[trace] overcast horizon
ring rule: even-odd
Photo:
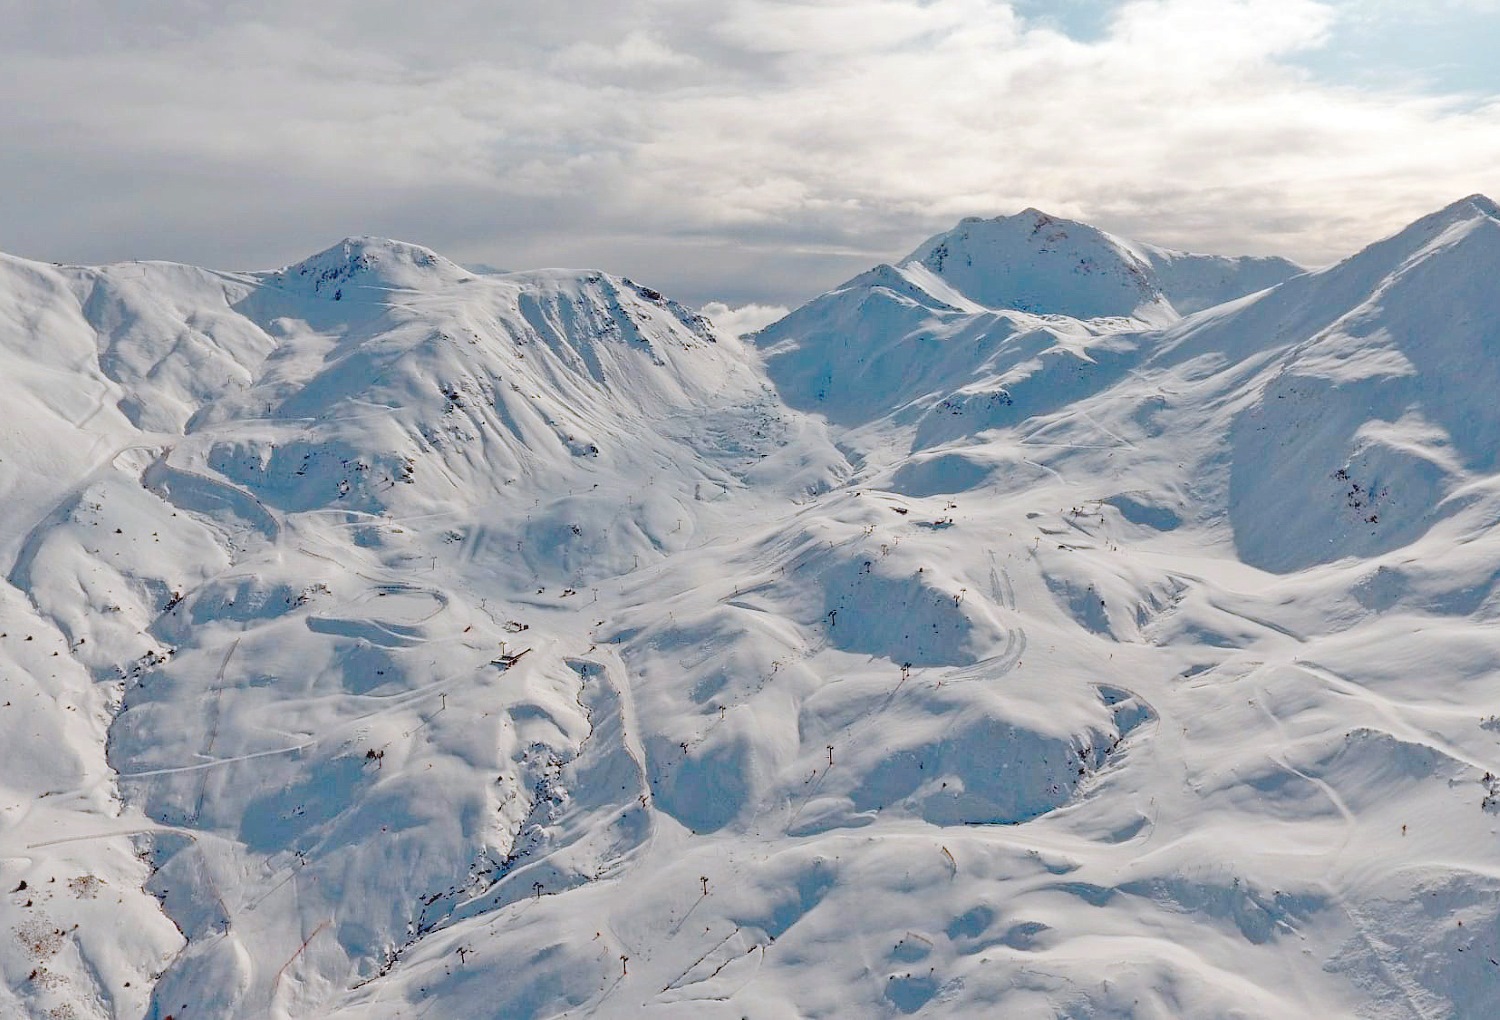
[[[458,261],[516,268],[562,265],[628,274],[693,305],[744,306],[746,323],[808,298],[875,262],[897,257],[964,216],[1000,216],[1033,206],[1152,243],[1220,253],[1280,254],[1310,265],[1335,259],[1470,192],[1500,193],[1500,72],[1486,56],[1500,36],[1500,0],[1436,0],[1415,11],[1392,0],[738,0],[583,0],[562,4],[450,0],[423,5],[335,0],[312,9],[283,0],[253,4],[158,0],[131,5],[0,0],[5,191],[0,210],[0,251],[74,264],[160,258],[222,268],[277,268],[355,233],[420,242]]]

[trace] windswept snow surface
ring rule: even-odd
[[[1500,416],[1491,397],[1500,383],[1500,209],[1476,195],[1327,270],[1170,252],[1036,213],[960,224],[897,266],[876,267],[742,343],[652,289],[598,272],[473,273],[417,245],[356,237],[276,273],[220,273],[155,262],[82,269],[0,259],[0,481],[7,505],[0,536],[0,1016],[99,1018],[1006,1017],[1490,1017],[1500,996],[1500,537]]]

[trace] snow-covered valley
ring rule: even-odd
[[[122,1018],[964,1017],[1492,1017],[1500,1000],[1500,613],[1500,208],[1475,195],[1327,269],[1172,252],[1038,213],[969,221],[823,295],[752,337],[734,338],[652,288],[597,272],[474,273],[413,244],[358,237],[275,273],[225,273],[157,262],[74,268],[0,257],[0,568],[0,1017]]]

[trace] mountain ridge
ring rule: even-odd
[[[354,237],[276,271],[227,274],[158,262],[67,268],[0,258],[0,391],[10,408],[0,449],[7,579],[0,600],[0,1011],[19,1016],[293,1018],[879,1015],[1258,1016],[1482,1015],[1500,992],[1496,834],[1500,469],[1494,457],[1500,215],[1483,196],[1461,200],[1330,268],[1185,255],[1038,214],[963,222],[896,265],[875,266],[742,343],[652,288],[598,271],[475,274],[416,244]]]

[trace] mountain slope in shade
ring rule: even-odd
[[[649,287],[597,272],[472,273],[415,244],[356,237],[275,273],[222,273],[152,262],[83,269],[0,260],[0,393],[5,400],[0,537],[0,1013],[28,1017],[777,1017],[782,1016],[1483,1017],[1500,993],[1497,841],[1500,505],[1491,403],[1500,216],[1475,196],[1325,270],[1172,253],[1036,214],[962,224],[899,266],[877,266],[742,344]]]
[[[1495,474],[1500,422],[1484,395],[1500,383],[1500,334],[1493,323],[1500,306],[1491,284],[1500,268],[1500,217],[1491,201],[1478,196],[1456,203],[1342,263],[1295,280],[1221,316],[1186,324],[1169,339],[1160,361],[1202,358],[1210,352],[1225,354],[1256,374],[1235,399],[1246,402],[1228,426],[1233,446],[1224,456],[1231,473],[1227,500],[1241,558],[1270,569],[1289,570],[1354,554],[1366,556],[1405,546],[1434,524],[1484,496],[1484,479]]]
[[[1141,252],[1157,278],[1160,288],[1178,314],[1186,316],[1280,284],[1303,272],[1303,268],[1288,260],[1273,256],[1222,256],[1191,253],[1135,241],[1132,245]]]

